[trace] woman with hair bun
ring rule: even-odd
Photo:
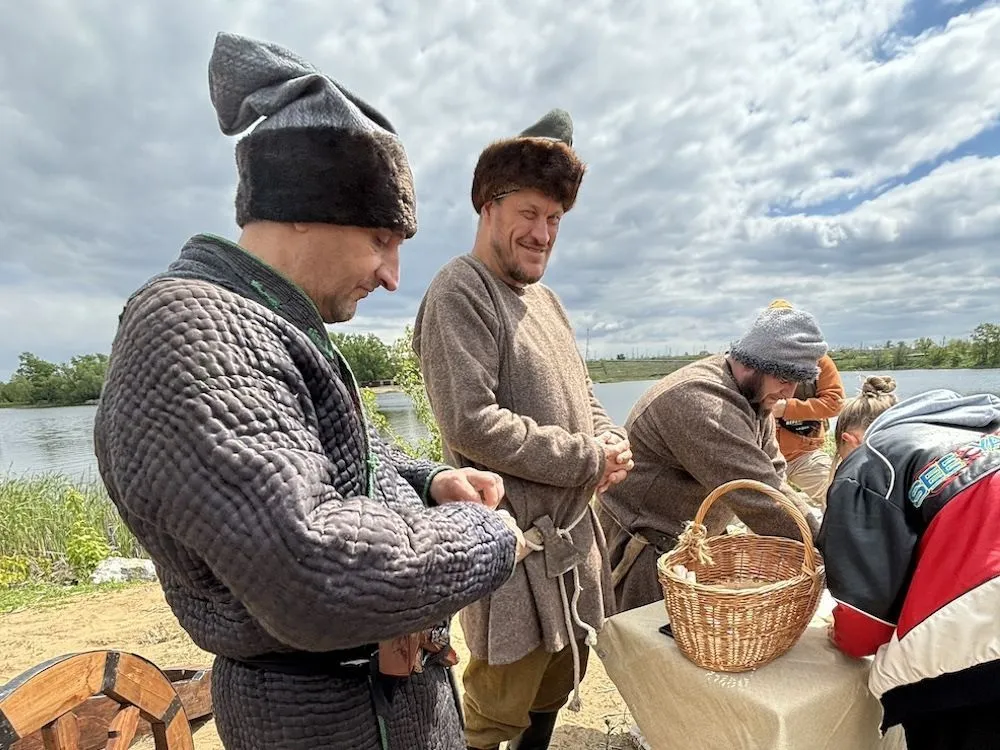
[[[866,429],[881,413],[899,401],[895,394],[896,382],[891,376],[873,376],[866,379],[863,383],[858,397],[847,402],[838,417],[835,429],[836,458],[831,473],[833,475],[843,458],[859,445]]]
[[[946,390],[931,391],[897,403],[893,378],[868,377],[857,397],[846,404],[835,428],[837,459],[817,544],[825,559],[828,588],[836,601],[831,636],[838,649],[855,658],[875,654],[868,686],[884,707],[882,730],[901,723],[909,750],[946,748],[953,750],[1000,748],[1000,398],[989,394],[965,396]]]

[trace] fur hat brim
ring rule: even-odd
[[[402,145],[393,134],[380,130],[361,131],[332,127],[308,127],[304,128],[258,129],[240,141],[236,148],[239,182],[236,199],[236,219],[240,227],[254,220],[285,222],[313,222],[394,230],[412,238],[417,229],[416,210],[412,174]]]
[[[820,371],[818,366],[780,362],[765,359],[751,354],[738,348],[734,347],[727,353],[734,359],[746,366],[759,372],[773,376],[782,380],[799,383],[811,382],[817,379]]]
[[[471,195],[474,208],[478,214],[485,203],[500,196],[523,189],[534,189],[559,202],[565,211],[569,211],[575,203],[586,167],[570,146],[559,140],[540,137],[517,137],[492,143],[481,153],[474,172]]]

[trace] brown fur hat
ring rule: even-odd
[[[473,206],[478,214],[486,202],[522,189],[535,189],[561,203],[565,212],[573,208],[586,167],[572,148],[572,121],[569,114],[563,110],[555,109],[515,137],[494,142],[484,149],[475,168],[471,192]]]

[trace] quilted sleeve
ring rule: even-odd
[[[335,490],[337,472],[351,471],[351,455],[328,456],[318,439],[307,390],[279,335],[252,305],[242,306],[212,286],[169,282],[152,287],[131,303],[122,320],[102,400],[102,452],[111,457],[101,471],[111,493],[134,514],[195,552],[272,636],[294,648],[319,651],[347,648],[430,627],[504,584],[514,567],[515,538],[495,514],[476,504],[454,503],[431,509],[417,503],[389,505],[360,495],[343,496]]]
[[[413,489],[420,497],[424,504],[433,504],[429,491],[432,480],[439,472],[447,470],[452,467],[422,458],[413,458],[386,440],[373,428],[369,428],[370,441],[374,451],[380,459],[391,464],[398,473]]]

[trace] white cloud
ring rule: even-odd
[[[232,235],[233,140],[219,135],[207,93],[206,68],[215,31],[225,28],[284,43],[384,111],[400,132],[413,164],[419,195],[420,232],[404,247],[402,289],[366,299],[348,330],[370,330],[391,341],[411,319],[434,270],[470,246],[475,226],[468,191],[475,159],[487,141],[517,132],[554,105],[570,109],[577,124],[576,146],[590,166],[576,209],[566,218],[548,277],[593,352],[693,350],[726,346],[771,298],[782,295],[815,312],[834,343],[925,335],[962,335],[995,315],[999,270],[994,251],[1000,228],[1000,158],[963,157],[911,178],[909,174],[996,125],[1000,112],[999,4],[955,7],[948,26],[901,37],[897,27],[914,9],[903,0],[838,0],[834,2],[691,0],[666,3],[480,2],[454,0],[434,8],[398,0],[341,2],[332,17],[329,4],[317,2],[180,3],[174,7],[116,2],[83,11],[62,1],[11,6],[0,34],[0,231],[0,320],[19,319],[16,334],[0,333],[0,377],[24,348],[58,358],[109,347],[119,306],[131,290],[170,261],[188,235],[204,230]],[[74,322],[54,312],[24,317],[14,306],[45,299],[54,310],[74,306]],[[985,140],[995,154],[1000,132]]]
[[[103,296],[66,290],[55,294],[45,285],[32,282],[11,286],[0,286],[0,349],[5,355],[4,361],[0,361],[0,379],[7,380],[18,365],[18,354],[28,351],[51,361],[67,361],[71,356],[93,352],[108,352],[110,348],[109,332],[113,334],[124,301],[116,296]],[[44,338],[39,336],[39,331],[44,332]]]

